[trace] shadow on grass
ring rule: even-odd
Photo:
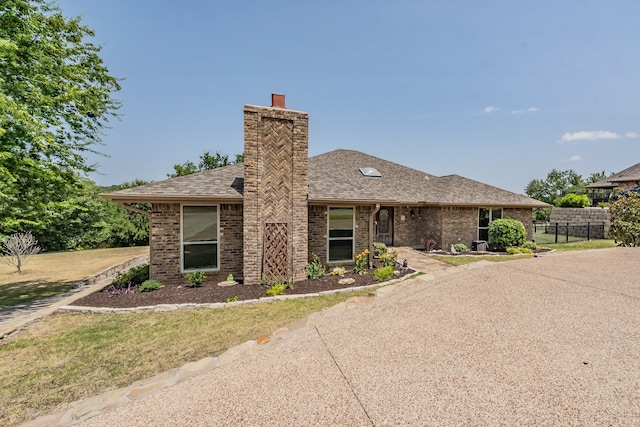
[[[11,307],[32,302],[70,291],[76,287],[75,282],[57,282],[35,281],[23,281],[0,285],[0,308]]]

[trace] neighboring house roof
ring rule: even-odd
[[[547,204],[530,198],[456,175],[438,177],[354,150],[337,150],[309,158],[309,203],[333,203],[348,202],[352,203],[415,204],[450,206],[480,206],[547,207]],[[186,176],[161,181],[104,195],[113,201],[181,201],[209,199],[235,201],[242,201],[243,164],[236,164]],[[374,167],[382,177],[363,176],[359,168]]]
[[[604,180],[588,185],[587,188],[614,188],[618,186],[620,182],[635,181],[640,181],[640,162],[622,171],[612,175]]]

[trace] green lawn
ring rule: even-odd
[[[44,253],[32,256],[22,268],[22,274],[18,274],[15,267],[0,263],[0,308],[13,306],[44,298],[68,291],[76,282],[100,272],[114,265],[133,257],[150,253],[148,247],[127,247],[66,252]]]
[[[294,321],[353,297],[375,291],[371,289],[363,291],[221,309],[166,312],[150,312],[123,314],[94,314],[60,313],[47,317],[15,337],[0,342],[0,400],[3,404],[0,413],[0,425],[15,425],[53,412],[60,405],[96,395],[107,390],[125,386],[134,382],[206,357],[215,356],[236,345],[266,335]]]
[[[519,254],[517,255],[477,255],[433,255],[432,257],[438,260],[455,266],[467,264],[480,261],[503,262],[534,257],[532,254]],[[599,249],[616,247],[616,243],[612,240],[592,240],[567,243],[551,244],[539,244],[538,247],[548,247],[560,252],[594,249]]]

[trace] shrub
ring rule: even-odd
[[[368,259],[369,250],[365,248],[365,250],[358,254],[355,254],[355,265],[354,272],[360,275],[362,275],[366,274]]]
[[[495,250],[502,251],[509,247],[515,247],[520,246],[526,241],[526,231],[524,226],[521,221],[510,219],[496,219],[491,222],[488,227],[489,241],[490,246]]]
[[[374,276],[377,281],[382,281],[387,280],[393,277],[394,269],[392,266],[383,266],[385,267],[380,267],[373,272]]]
[[[340,276],[344,275],[346,271],[344,267],[337,267],[333,268],[330,274],[335,276],[336,275],[340,275]]]
[[[311,279],[315,279],[321,277],[325,274],[325,269],[320,261],[318,256],[314,254],[313,257],[313,261],[308,262],[306,265],[306,273],[307,277]]]
[[[537,244],[533,241],[527,241],[521,246],[524,248],[532,250],[530,251],[535,251],[537,248]]]
[[[239,296],[235,295],[234,296],[226,298],[226,302],[228,303],[230,302],[234,302],[238,301],[238,297]]]
[[[205,273],[199,270],[196,271],[191,273],[186,274],[185,277],[189,282],[191,287],[199,287],[206,278],[206,277]]]
[[[387,245],[381,242],[374,242],[373,245],[374,251],[374,255],[378,257],[382,256],[382,255],[386,254],[387,250]]]
[[[110,287],[113,287],[115,289],[122,289],[129,288],[132,286],[136,286],[141,284],[145,281],[149,279],[149,265],[145,264],[131,268],[125,272],[118,273],[112,283]]]
[[[396,251],[392,250],[381,256],[380,258],[383,262],[383,266],[395,268],[397,261],[397,257],[398,255]]]
[[[532,252],[532,250],[528,248],[522,247],[509,247],[505,250],[510,254],[531,254]]]
[[[609,236],[614,239],[619,246],[631,246],[633,247],[640,246],[640,195],[633,192],[629,192],[622,196],[617,197],[611,200],[610,205],[611,226],[609,232]]]
[[[551,212],[551,208],[537,208],[539,209],[535,209],[533,215],[533,219],[537,221],[549,221]]]
[[[42,249],[37,245],[38,241],[31,233],[27,232],[25,233],[17,233],[13,234],[4,242],[0,251],[0,261],[8,265],[16,266],[18,274],[22,274],[22,267],[29,259],[33,255],[37,254]]]
[[[163,285],[161,285],[159,281],[151,279],[152,280],[147,280],[141,284],[138,288],[140,292],[149,292],[155,290],[157,290],[163,287]]]
[[[466,252],[470,251],[469,250],[465,244],[461,243],[458,243],[453,245],[455,251],[459,253]]]
[[[589,198],[585,195],[580,195],[571,193],[564,196],[557,198],[553,203],[558,207],[570,207],[581,208],[589,206],[591,204]]]

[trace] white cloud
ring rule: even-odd
[[[572,161],[578,161],[582,160],[581,156],[579,155],[576,155],[572,156],[567,160]]]
[[[495,106],[489,106],[485,108],[484,108],[483,112],[486,113],[492,113],[498,110],[499,110],[499,108]]]
[[[630,138],[634,138],[638,137],[638,134],[634,132],[627,132],[624,136],[614,132],[608,131],[581,131],[577,132],[572,132],[574,133],[566,132],[558,142],[561,143],[585,140],[594,141],[592,140],[611,139]]]
[[[511,113],[515,115],[527,113],[539,111],[539,108],[535,107],[530,107],[526,109],[512,110]]]

